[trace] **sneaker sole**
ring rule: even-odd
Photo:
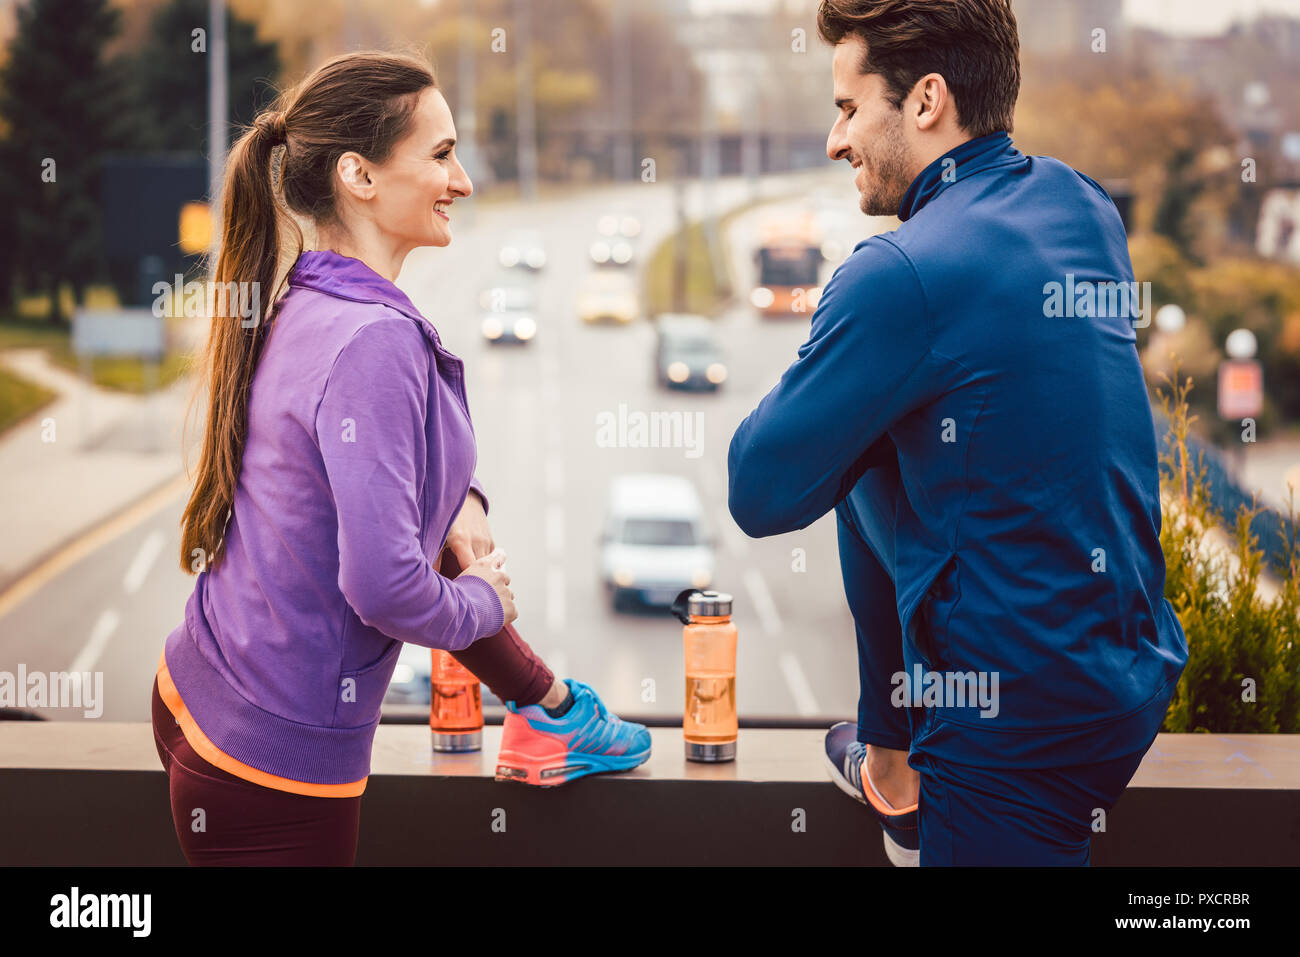
[[[500,752],[494,778],[499,781],[513,781],[541,787],[553,787],[587,775],[631,770],[645,762],[650,755],[650,749],[640,752],[616,756],[573,754],[566,754],[562,760],[552,760],[540,761],[521,752],[506,750]]]

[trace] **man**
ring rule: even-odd
[[[835,120],[826,151],[853,166],[864,214],[899,216],[899,229],[861,242],[826,286],[797,360],[736,431],[729,449],[729,508],[739,527],[755,538],[798,530],[835,508],[845,591],[857,630],[861,691],[858,721],[832,728],[825,747],[837,784],[876,811],[894,864],[1088,864],[1090,835],[1123,791],[1157,732],[1187,657],[1186,640],[1164,592],[1157,459],[1151,411],[1135,346],[1136,311],[1132,270],[1122,220],[1102,187],[1054,159],[1021,155],[1009,138],[1020,76],[1017,28],[1008,0],[823,0],[818,31],[833,46]]]

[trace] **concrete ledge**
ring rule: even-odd
[[[737,762],[713,767],[684,761],[680,729],[653,729],[654,753],[647,765],[628,774],[587,779],[547,792],[492,780],[501,728],[486,727],[484,751],[468,755],[437,755],[431,751],[427,726],[381,725],[377,733],[370,782],[364,795],[358,865],[614,864],[886,864],[878,827],[864,808],[839,793],[822,770],[821,731],[741,729]],[[183,863],[172,827],[166,785],[148,724],[57,722],[0,722],[0,789],[6,808],[0,819],[0,865],[159,865]],[[1300,861],[1300,737],[1280,735],[1161,735],[1092,848],[1096,865],[1294,865]],[[801,808],[805,831],[793,829]]]

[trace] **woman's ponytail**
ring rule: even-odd
[[[234,145],[229,155],[223,189],[221,241],[208,304],[211,325],[203,365],[203,382],[209,393],[208,413],[196,483],[182,519],[181,568],[198,573],[218,561],[238,479],[247,432],[247,415],[252,380],[268,331],[267,315],[280,262],[280,217],[272,173],[273,149],[285,142],[285,116],[281,111],[263,113]]]

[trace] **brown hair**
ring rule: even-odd
[[[1013,116],[1020,85],[1019,42],[1016,22],[1009,0],[822,0],[818,12],[818,29],[822,39],[834,46],[850,35],[858,36],[867,46],[860,72],[879,74],[886,83],[888,100],[897,109],[921,77],[934,72],[943,76],[956,101],[959,123],[973,138],[1013,128]]]
[[[316,223],[336,222],[333,172],[339,156],[351,150],[376,163],[385,162],[395,145],[409,133],[420,92],[438,86],[430,64],[414,55],[359,51],[331,59],[295,88],[285,92],[245,130],[229,154],[222,194],[222,234],[214,275],[216,293],[199,387],[206,385],[210,394],[196,483],[182,518],[181,568],[194,573],[218,561],[234,496],[246,441],[249,397],[253,376],[269,330],[262,314],[243,322],[233,305],[234,289],[254,289],[259,313],[272,313],[276,296],[261,293],[273,288],[304,247],[302,234],[292,217],[281,215],[277,191],[288,209]],[[298,248],[286,264],[281,264],[283,227],[296,234]],[[285,147],[273,178],[274,152],[279,145]],[[233,291],[223,302],[221,290]]]

